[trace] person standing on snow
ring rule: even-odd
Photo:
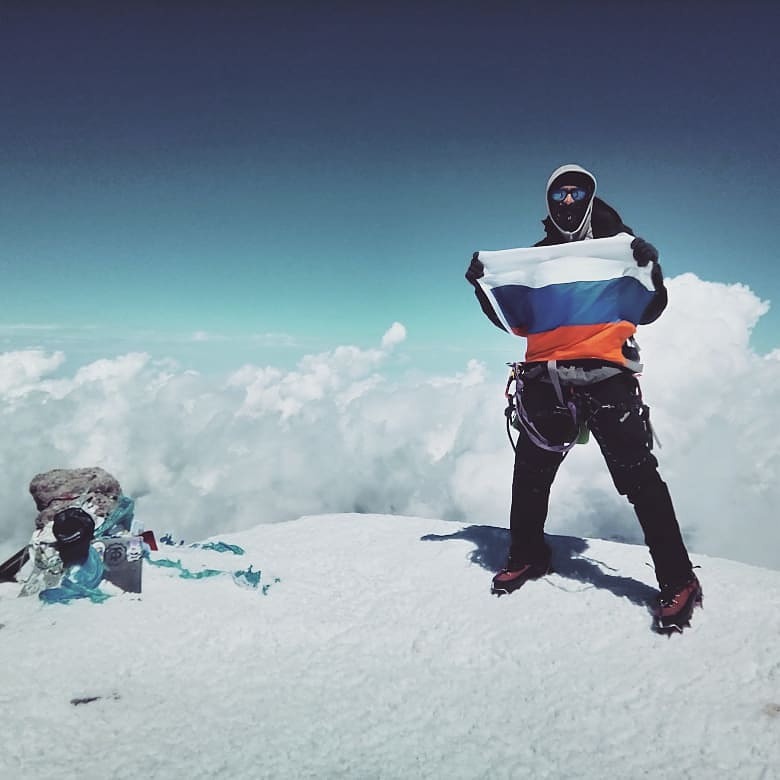
[[[643,403],[635,373],[641,369],[634,337],[606,346],[600,356],[593,347],[568,336],[565,327],[546,332],[544,345],[534,342],[533,322],[521,323],[528,333],[526,362],[518,364],[521,410],[528,423],[520,425],[515,457],[510,516],[511,543],[505,567],[492,578],[492,593],[510,593],[530,580],[539,578],[551,571],[551,553],[543,534],[552,482],[576,432],[568,404],[571,400],[599,445],[618,493],[625,495],[634,508],[652,558],[660,591],[655,623],[660,630],[679,630],[688,624],[695,605],[701,603],[702,593],[684,544],[668,489],[658,473],[658,463],[652,452],[652,437],[647,408]],[[611,206],[595,196],[596,177],[578,165],[564,165],[552,173],[546,188],[548,215],[543,221],[546,236],[534,246],[546,246],[610,237],[622,233],[634,235]],[[644,239],[634,238],[630,246],[637,265],[644,267],[651,263],[654,292],[639,321],[640,325],[656,321],[668,303],[657,250]],[[495,325],[506,330],[478,281],[484,274],[484,265],[475,252],[465,278],[472,284],[483,311]]]

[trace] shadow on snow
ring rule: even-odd
[[[552,550],[553,555],[552,562],[554,573],[566,579],[611,592],[617,597],[626,598],[636,605],[647,607],[657,598],[657,590],[638,580],[618,574],[606,564],[584,555],[589,546],[585,539],[570,536],[546,535],[546,539]],[[509,544],[509,529],[487,526],[472,525],[451,534],[430,534],[420,537],[422,541],[464,540],[476,545],[470,556],[470,561],[491,572],[499,571],[504,565]]]

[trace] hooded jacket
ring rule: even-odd
[[[575,165],[567,165],[555,170],[547,183],[546,198],[548,205],[548,214],[542,221],[546,236],[533,246],[546,246],[567,243],[571,241],[611,237],[623,232],[635,235],[632,229],[623,223],[622,219],[616,210],[604,201],[595,196],[596,180],[590,173]],[[552,217],[549,193],[556,183],[562,179],[564,175],[568,178],[580,176],[583,182],[592,183],[591,195],[581,222],[573,232],[567,233],[560,229]],[[644,311],[639,324],[648,324],[656,320],[667,306],[668,294],[662,281],[653,298]],[[476,296],[485,315],[499,328],[506,330],[494,311],[491,304],[478,284],[474,284]],[[624,366],[638,359],[638,351],[632,336],[622,347],[622,353],[625,360]],[[599,359],[594,355],[582,355],[581,361],[591,364]],[[579,362],[579,359],[573,361],[569,359],[565,362]],[[616,349],[620,349],[620,344],[615,344]]]

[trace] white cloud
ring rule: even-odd
[[[57,331],[61,330],[65,327],[61,324],[45,323],[17,323],[13,324],[0,324],[0,333],[7,333],[30,332],[40,331],[44,332]]]
[[[32,349],[7,353],[0,353],[0,393],[5,396],[23,394],[28,390],[33,388],[38,381],[61,366],[65,360],[65,354],[59,351],[49,355],[45,351],[38,349]]]
[[[34,351],[0,354],[0,385],[4,433],[0,447],[0,480],[6,508],[0,520],[0,549],[21,545],[30,533],[35,510],[26,488],[34,474],[51,468],[101,465],[117,476],[128,494],[137,498],[137,515],[149,527],[191,539],[315,513],[355,511],[433,516],[491,525],[507,525],[513,458],[504,427],[504,358],[489,366],[475,360],[450,375],[414,380],[389,379],[389,366],[406,329],[392,325],[376,348],[341,347],[304,357],[293,369],[247,365],[218,380],[137,354],[91,363],[65,378],[50,378],[65,356]],[[780,498],[780,451],[774,431],[780,423],[780,349],[765,358],[750,352],[749,332],[766,308],[745,286],[706,283],[689,274],[669,281],[670,307],[657,323],[639,329],[646,371],[641,383],[664,448],[658,452],[662,474],[670,486],[681,523],[692,550],[780,568],[780,527],[775,520]],[[615,493],[595,442],[574,450],[561,470],[553,492],[548,527],[551,532],[620,538],[641,543],[641,533],[628,503]],[[517,354],[520,341],[506,336],[506,360]]]
[[[406,329],[400,322],[394,322],[390,328],[384,333],[381,344],[383,348],[388,349],[401,343],[406,339],[407,333]]]

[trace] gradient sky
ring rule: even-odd
[[[408,327],[408,347],[420,367],[463,366],[469,357],[514,360],[519,347],[486,321],[462,276],[473,250],[527,246],[540,238],[546,177],[559,163],[578,162],[596,173],[600,195],[619,210],[627,224],[658,247],[666,275],[693,272],[705,280],[745,283],[774,307],[757,326],[752,343],[761,353],[780,346],[780,274],[776,268],[780,201],[780,121],[776,33],[780,26],[780,6],[767,2],[562,3],[333,3],[325,10],[316,3],[215,3],[2,3],[0,13],[0,265],[3,280],[0,350],[37,346],[65,350],[71,360],[89,360],[141,349],[203,370],[295,361],[303,354],[344,344],[374,345],[395,320]]]

